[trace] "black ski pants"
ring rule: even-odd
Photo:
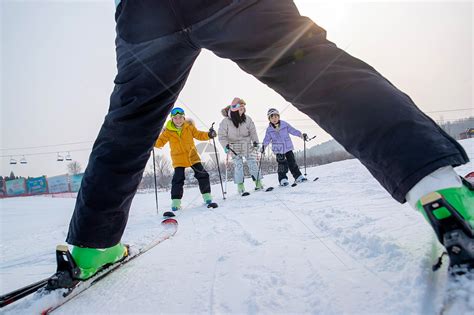
[[[172,182],[171,195],[171,199],[181,199],[183,195],[183,189],[185,178],[185,167],[175,167]],[[199,187],[202,194],[206,193],[210,193],[211,191],[210,181],[208,172],[203,167],[202,163],[197,163],[191,166],[194,172],[194,176],[198,181]]]
[[[180,11],[162,12],[154,6],[162,1],[140,0],[123,0],[116,11],[117,27],[116,49],[118,70],[108,112],[92,149],[70,225],[67,243],[89,247],[108,247],[119,243],[127,222],[130,206],[140,181],[151,150],[168,114],[185,83],[194,62],[203,47],[220,57],[232,60],[244,71],[254,76],[310,117],[361,162],[389,193],[399,202],[404,202],[406,193],[422,178],[442,166],[464,164],[469,160],[462,147],[442,130],[435,122],[419,110],[408,96],[399,90],[372,67],[342,50],[326,39],[326,31],[306,17],[301,16],[291,0],[234,0],[205,18],[190,25]],[[178,31],[170,27],[171,23],[182,25]]]
[[[291,170],[290,171],[293,176],[295,180],[302,174],[297,164],[293,151],[290,151],[283,154],[276,154],[276,158],[278,165],[278,179],[280,183],[282,179],[288,179],[287,174],[288,170]]]

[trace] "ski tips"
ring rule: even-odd
[[[47,309],[42,311],[40,314],[43,315],[51,314],[49,313],[54,309],[51,307]]]
[[[165,219],[160,223],[164,225],[174,224],[178,224],[177,220],[176,220],[172,218],[167,218]]]

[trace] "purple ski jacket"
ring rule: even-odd
[[[288,123],[280,119],[280,123],[278,128],[274,128],[271,124],[267,127],[265,137],[263,141],[263,146],[267,147],[271,141],[272,145],[272,151],[276,154],[284,154],[294,149],[290,134],[296,136],[301,137],[302,133],[298,130],[293,127]]]

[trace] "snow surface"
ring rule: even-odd
[[[60,314],[203,313],[211,314],[220,313],[270,314],[277,313],[346,314],[436,314],[440,312],[446,284],[446,260],[439,272],[430,271],[441,250],[430,227],[419,214],[406,205],[398,204],[389,196],[357,160],[349,160],[307,169],[309,178],[319,177],[318,181],[285,188],[276,187],[273,192],[256,192],[247,197],[237,196],[235,186],[229,183],[229,198],[223,202],[219,185],[213,186],[213,194],[220,208],[210,210],[204,207],[197,188],[185,189],[184,208],[178,218],[179,227],[176,235],[122,268],[55,312]],[[46,277],[55,271],[55,245],[64,243],[75,200],[70,198],[25,197],[0,200],[1,253],[0,262],[0,295]],[[161,216],[156,214],[154,194],[136,194],[123,241],[133,244],[142,243],[160,231]],[[474,314],[474,281],[466,281],[449,292],[462,300],[461,305],[446,311],[447,314]],[[30,303],[26,300],[0,310],[6,314],[38,313],[40,303]],[[461,141],[470,157],[474,159],[474,139]],[[158,195],[162,209],[169,207],[169,193],[163,192]],[[472,162],[456,169],[463,176],[473,170]],[[267,185],[277,185],[276,175],[267,175],[264,180]]]

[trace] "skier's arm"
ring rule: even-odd
[[[266,133],[262,143],[263,146],[266,147],[270,144],[271,140],[271,138],[270,133],[268,127],[266,130]]]
[[[289,133],[293,135],[298,137],[302,137],[302,132],[296,129],[288,123],[287,122],[288,128],[288,133]]]
[[[194,126],[192,126],[192,132],[193,136],[195,139],[203,141],[211,139],[210,138],[208,132],[196,130],[198,129]]]
[[[165,129],[160,135],[156,141],[154,145],[157,148],[162,148],[169,140],[169,136]]]

